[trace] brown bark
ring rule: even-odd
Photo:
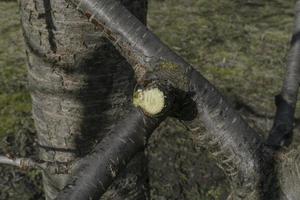
[[[39,156],[42,161],[59,162],[67,165],[71,163],[76,165],[77,159],[87,154],[97,142],[101,140],[112,127],[113,123],[122,117],[122,112],[130,100],[131,92],[134,85],[132,70],[127,63],[109,43],[100,35],[99,30],[92,25],[71,6],[63,0],[21,0],[20,5],[23,31],[27,49],[29,87],[31,92],[33,107],[33,116],[38,134]],[[141,152],[129,165],[125,171],[106,194],[105,199],[130,199],[135,196],[139,199],[145,199],[147,195],[147,177],[145,173],[145,157]],[[45,171],[43,176],[46,199],[54,199],[59,191],[63,188],[71,174],[55,174]],[[138,18],[145,22],[147,5],[145,0],[123,0],[122,3],[128,7]]]

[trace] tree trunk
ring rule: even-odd
[[[134,86],[133,72],[128,64],[106,39],[102,38],[100,32],[70,5],[63,0],[20,0],[20,5],[23,33],[27,47],[28,71],[29,87],[31,92],[33,108],[33,115],[38,135],[37,141],[39,148],[39,158],[44,161],[60,163],[71,170],[64,173],[43,172],[43,178],[46,200],[55,199],[58,193],[64,186],[72,173],[71,166],[76,165],[77,159],[87,154],[105,135],[112,127],[114,122],[122,117],[122,113],[129,103],[132,90]],[[146,160],[143,153],[139,153],[132,161],[106,193],[102,199],[146,199],[148,195],[147,189]],[[147,0],[122,0],[123,4],[133,12],[141,21],[146,22]]]

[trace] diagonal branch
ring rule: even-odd
[[[75,174],[72,179],[62,192],[58,195],[57,200],[63,200],[70,199],[75,200],[98,199],[107,189],[118,174],[126,165],[136,153],[143,150],[146,144],[148,138],[153,131],[165,117],[165,115],[157,117],[149,117],[139,110],[135,108],[127,115],[125,119],[119,122],[112,130],[94,149],[90,154],[80,160]]]
[[[300,82],[300,1],[297,1],[296,5],[295,14],[295,22],[294,33],[292,37],[291,44],[291,48],[289,54],[286,73],[285,78],[282,89],[280,95],[276,96],[276,100],[275,100],[277,108],[275,119],[274,123],[269,136],[267,140],[267,144],[277,149],[282,146],[287,145],[291,142],[292,138],[293,131],[295,118],[294,118],[297,100],[298,94],[298,90]]]

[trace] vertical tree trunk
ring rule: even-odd
[[[125,105],[130,101],[129,97],[134,84],[132,71],[129,65],[107,41],[101,37],[98,30],[82,16],[70,5],[63,0],[20,0],[20,6],[23,32],[27,48],[29,88],[31,92],[33,107],[33,115],[38,134],[39,156],[41,160],[52,162],[59,162],[69,167],[71,163],[76,163],[76,159],[86,155],[98,141],[104,137],[105,133],[112,128],[114,122],[122,117],[122,113],[125,109]],[[145,176],[145,156],[141,152],[129,165],[102,199],[147,199],[147,176]],[[56,174],[49,172],[44,172],[43,177],[46,200],[54,199],[63,187],[70,176],[72,170],[63,174]],[[146,23],[147,0],[121,0],[140,20]]]

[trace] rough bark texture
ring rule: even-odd
[[[101,35],[98,29],[88,22],[86,18],[81,16],[75,9],[63,0],[20,0],[23,32],[27,46],[28,70],[29,86],[31,93],[33,105],[33,114],[36,128],[38,132],[39,155],[42,160],[53,162],[53,161],[68,164],[85,155],[91,150],[94,145],[104,137],[105,133],[110,130],[113,123],[122,117],[122,111],[129,102],[134,82],[131,69],[127,63]],[[145,176],[145,160],[142,152],[133,161],[107,193],[105,199],[131,199],[131,196],[139,196],[141,200],[147,197],[143,188],[147,187],[147,176]],[[63,188],[70,174],[53,174],[44,172],[44,186],[47,199],[54,199],[59,191]],[[146,1],[124,0],[123,3],[144,22],[146,21]],[[136,188],[136,184],[141,185]]]

